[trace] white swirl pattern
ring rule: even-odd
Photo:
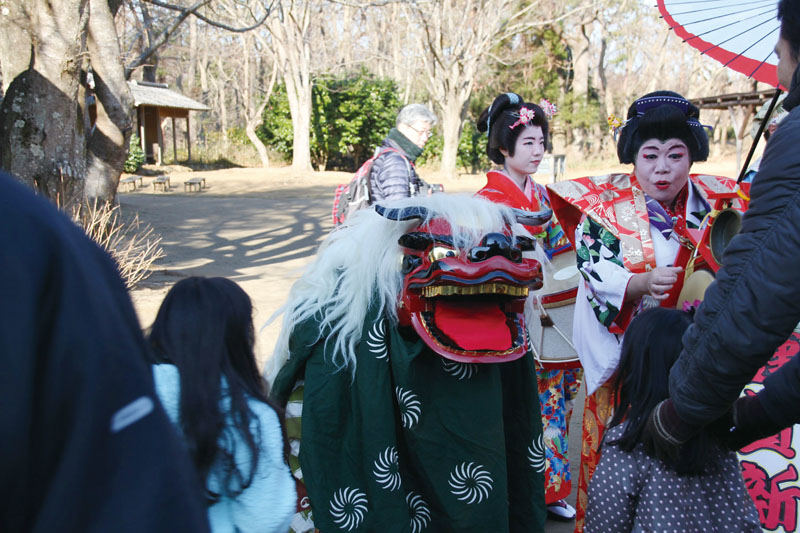
[[[472,377],[477,371],[477,365],[471,364],[461,363],[447,359],[441,357],[442,364],[445,371],[459,380],[468,379]]]
[[[396,449],[393,447],[387,447],[378,457],[374,462],[374,469],[373,473],[379,485],[383,488],[392,491],[399,489],[401,486],[401,478],[399,473],[398,456]]]
[[[411,516],[411,533],[419,533],[429,525],[431,517],[430,516],[430,511],[425,501],[417,494],[413,492],[409,492],[406,497],[406,501],[408,505]]]
[[[459,501],[464,501],[468,504],[480,503],[487,498],[493,487],[493,480],[488,470],[481,465],[471,462],[468,464],[465,462],[455,468],[451,474],[448,483],[452,489],[451,492]]]
[[[400,387],[396,387],[396,394],[399,405],[403,427],[408,429],[410,428],[419,421],[421,410],[421,404],[417,397],[413,392],[404,390]]]
[[[347,488],[337,490],[330,502],[330,512],[334,522],[339,525],[340,529],[349,531],[353,529],[358,528],[368,510],[366,495],[361,491],[355,488],[345,487]]]
[[[528,447],[528,460],[531,467],[538,472],[545,472],[546,468],[545,450],[543,437],[541,434],[538,438],[533,440],[531,446]]]
[[[385,320],[380,320],[373,325],[368,334],[367,341],[367,345],[370,352],[375,355],[376,359],[388,361],[388,351],[385,338],[386,330],[386,325]]]

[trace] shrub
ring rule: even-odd
[[[311,138],[310,143],[312,162],[316,167],[353,170],[372,155],[374,149],[394,125],[396,115],[402,105],[397,97],[397,89],[393,81],[373,78],[363,72],[359,75],[317,80],[312,90]],[[287,97],[284,85],[279,85],[273,93],[264,113],[264,121],[257,133],[272,149],[282,154],[287,161],[292,157],[293,132]]]
[[[90,238],[107,251],[115,262],[122,278],[129,289],[150,275],[152,263],[165,255],[161,245],[161,237],[155,233],[149,225],[140,222],[137,214],[132,219],[124,220],[119,211],[119,206],[104,202],[95,201],[75,208],[71,214],[73,219],[86,233]]]
[[[140,139],[136,133],[131,135],[129,143],[129,148],[128,155],[124,164],[124,171],[128,173],[133,173],[137,171],[145,161],[145,155],[140,145]]]

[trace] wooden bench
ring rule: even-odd
[[[199,192],[206,187],[205,178],[203,177],[194,177],[189,179],[184,182],[185,192],[188,192],[194,190],[197,192]]]
[[[164,175],[158,177],[154,179],[152,183],[154,190],[159,190],[159,188],[164,192],[168,192],[171,186],[170,184],[170,180],[169,176]]]
[[[120,180],[120,184],[128,187],[127,191],[135,191],[137,187],[137,180],[140,188],[142,185],[142,176],[136,175],[132,175],[134,176],[129,176]]]

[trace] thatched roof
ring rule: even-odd
[[[170,90],[166,84],[162,84],[147,82],[128,81],[134,100],[135,108],[144,105],[162,107],[203,111],[209,110],[210,108],[201,103],[174,91]]]

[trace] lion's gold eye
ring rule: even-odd
[[[454,257],[458,255],[458,251],[451,248],[439,246],[434,246],[430,252],[429,257],[430,261],[436,261],[444,259],[450,257]]]

